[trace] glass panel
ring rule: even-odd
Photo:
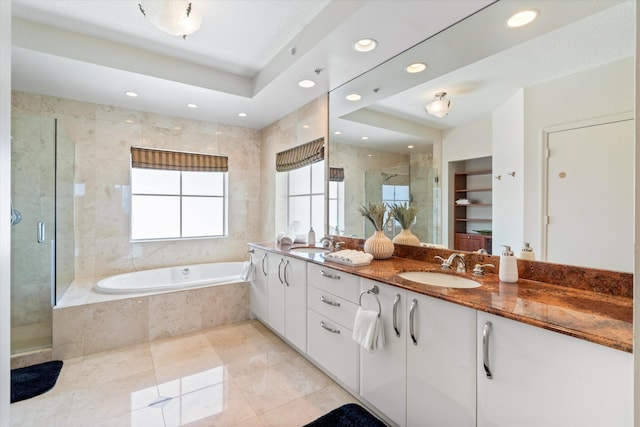
[[[336,199],[338,196],[338,185],[337,187],[338,182],[331,181],[330,183],[329,181],[329,198],[334,199]]]
[[[197,195],[220,196],[224,195],[224,172],[183,172],[182,181],[183,195]]]
[[[289,197],[289,225],[294,221],[299,221],[302,225],[302,230],[308,231],[310,224],[310,218],[311,214],[310,209],[310,197],[308,196]],[[323,225],[317,230],[323,230]]]
[[[311,223],[314,229],[318,231],[319,233],[323,233],[324,231],[325,218],[324,195],[316,195],[311,197],[312,207],[312,212]]]
[[[309,194],[310,190],[310,165],[305,167],[301,168],[288,172],[289,190],[289,195]]]
[[[132,168],[131,171],[132,194],[163,194],[180,195],[180,171],[172,171],[148,169]]]
[[[395,200],[400,201],[409,201],[410,199],[410,190],[409,186],[397,185],[399,186],[395,186]]]
[[[320,161],[311,165],[311,184],[312,182],[311,192],[314,194],[324,193],[324,187],[325,183],[324,179],[325,173],[325,165],[324,161]]]
[[[225,234],[224,225],[224,198],[200,197],[183,197],[183,220],[182,229],[183,237],[214,236],[221,236]]]
[[[394,186],[392,185],[382,185],[382,200],[386,201],[390,201],[394,200],[395,193],[394,190]]]
[[[173,196],[150,196],[132,195],[132,240],[141,239],[174,238],[180,237],[180,198]],[[162,215],[157,214],[162,211]]]

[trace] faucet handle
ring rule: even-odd
[[[473,270],[473,273],[471,273],[475,276],[484,276],[484,268],[491,267],[491,268],[495,268],[495,265],[491,264],[476,264]]]
[[[434,258],[441,261],[441,268],[444,270],[449,270],[451,269],[451,265],[448,261],[448,260],[443,258],[439,256],[434,256]]]
[[[338,242],[334,242],[334,250],[337,251],[341,250],[343,245],[346,243],[343,241],[336,241]]]

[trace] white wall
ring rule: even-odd
[[[442,181],[442,194],[441,201],[443,222],[442,223],[442,243],[453,249],[453,214],[450,214],[450,207],[453,199],[452,192],[453,184],[452,173],[449,169],[449,163],[459,161],[483,157],[487,157],[492,155],[492,121],[488,118],[467,126],[448,130],[443,132],[442,139],[442,171],[441,175]]]
[[[11,1],[0,1],[0,374],[0,426],[8,426],[10,422],[10,358],[10,281],[11,277],[10,270],[11,229],[10,222],[11,158],[10,124],[11,120]]]
[[[523,232],[524,204],[524,137],[523,132],[524,96],[523,91],[520,90],[492,113],[492,134],[493,176],[501,176],[501,180],[494,178],[492,183],[493,235],[493,243],[492,254],[499,254],[502,250],[501,245],[509,245],[516,253],[524,240]],[[515,176],[509,175],[515,171]]]

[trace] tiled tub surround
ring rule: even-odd
[[[482,283],[481,287],[470,289],[456,289],[418,284],[398,277],[398,273],[405,271],[440,271],[440,266],[434,255],[447,256],[453,251],[397,245],[395,255],[387,260],[372,261],[369,266],[351,267],[326,261],[318,254],[301,255],[287,252],[290,248],[268,242],[251,245],[264,249],[296,257],[342,271],[389,284],[468,307],[628,352],[632,352],[633,334],[633,321],[632,274],[613,272],[538,262],[519,261],[520,280],[514,284],[500,282],[497,273],[487,272],[484,277],[475,277],[470,273],[476,263],[490,263],[495,265],[495,272],[499,267],[499,256],[468,254],[466,277]],[[363,240],[340,237],[340,241],[346,241],[346,247],[362,250]]]
[[[249,284],[244,282],[151,294],[110,295],[97,293],[92,289],[97,279],[77,279],[68,290],[58,306],[53,309],[53,359],[68,359],[179,335],[189,333],[216,326],[224,325],[249,319]]]

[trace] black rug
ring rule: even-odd
[[[51,361],[35,365],[11,370],[11,403],[17,402],[37,396],[46,392],[53,388],[57,380],[63,364],[63,361]]]
[[[304,427],[385,427],[385,424],[379,420],[362,407],[356,404],[351,403],[339,407],[308,424]]]

